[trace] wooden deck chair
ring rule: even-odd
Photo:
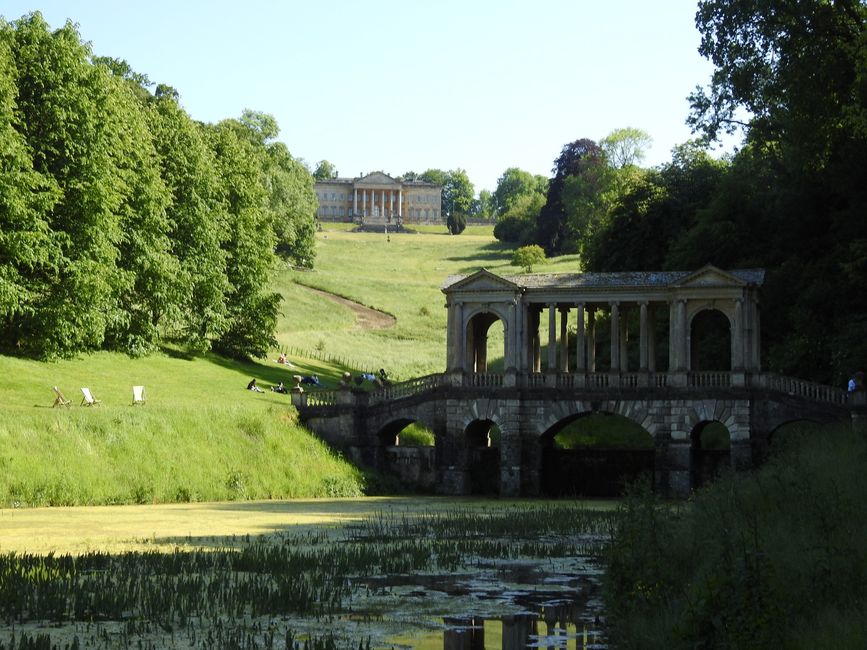
[[[53,386],[53,390],[56,396],[55,400],[52,406],[53,407],[61,406],[70,407],[72,402],[65,397],[57,386]]]
[[[133,386],[133,400],[132,405],[136,405],[138,404],[145,405],[145,393],[144,386]]]
[[[83,397],[82,401],[80,405],[83,406],[94,406],[100,404],[102,400],[98,400],[93,397],[89,388],[85,387],[82,387],[81,390]]]

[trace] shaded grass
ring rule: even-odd
[[[618,648],[769,647],[867,647],[867,544],[867,509],[863,508],[867,492],[867,439],[847,429],[825,430],[818,436],[814,431],[799,435],[790,432],[787,443],[765,467],[751,475],[729,475],[696,494],[692,502],[671,507],[646,494],[626,500],[608,552],[607,590]]]

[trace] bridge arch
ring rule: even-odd
[[[509,359],[509,315],[498,305],[486,305],[467,311],[464,336],[465,346],[463,367],[467,368],[470,372],[483,373],[488,372],[488,341],[490,328],[498,322],[502,325],[503,333],[502,359]]]
[[[559,420],[538,437],[540,492],[547,496],[616,496],[622,494],[627,484],[642,480],[653,480],[655,468],[655,442],[653,436],[643,427],[624,415],[605,411],[585,411],[573,413]]]
[[[491,495],[496,495],[500,493],[500,467],[501,463],[500,448],[500,433],[499,426],[491,419],[474,419],[465,426],[463,434],[463,440],[466,456],[465,462],[468,484],[468,493],[472,495],[486,494]]]
[[[731,466],[731,435],[728,428],[721,422],[714,420],[706,420],[698,423],[692,429],[690,436],[690,487],[694,489],[699,488],[709,483],[716,477]]]

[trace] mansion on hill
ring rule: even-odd
[[[331,221],[361,222],[366,225],[385,225],[442,223],[442,186],[422,181],[399,181],[381,172],[374,172],[357,178],[335,178],[315,181],[315,190],[319,204],[317,215],[320,219]]]

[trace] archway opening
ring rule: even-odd
[[[731,465],[731,445],[730,434],[726,426],[718,421],[705,421],[696,425],[691,433],[691,457],[690,468],[692,489],[699,488],[711,482]]]
[[[424,493],[433,492],[436,482],[435,442],[436,438],[434,433],[419,421],[402,418],[393,421],[381,428],[377,434],[378,447],[376,453],[379,460],[375,467],[392,480],[396,479],[403,487]]]
[[[810,420],[805,420],[795,420],[784,423],[769,433],[768,438],[768,445],[770,454],[778,454],[786,450],[797,446],[804,437],[821,436],[826,435],[827,429],[833,426]]]
[[[639,482],[653,483],[655,452],[654,439],[644,428],[625,417],[610,413],[581,413],[562,419],[541,436],[541,492],[547,496],[621,496],[628,485]]]
[[[500,428],[491,420],[474,420],[465,428],[465,441],[467,456],[467,464],[469,493],[477,495],[495,495],[500,493]]]
[[[489,312],[482,312],[472,317],[467,325],[466,338],[467,367],[473,373],[503,372],[503,360],[505,356],[505,339],[503,322],[496,314]]]
[[[714,309],[706,309],[696,314],[692,320],[690,336],[691,348],[690,368],[694,371],[731,371],[731,328],[729,320],[722,312]]]

